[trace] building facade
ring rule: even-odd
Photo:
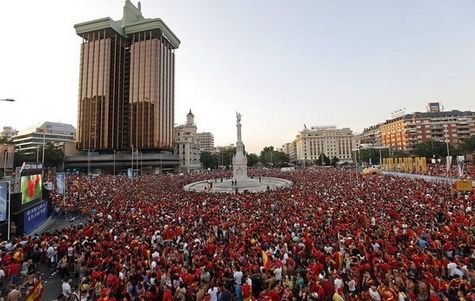
[[[173,150],[175,56],[174,51],[179,47],[180,41],[161,19],[149,19],[142,16],[140,1],[136,8],[130,1],[126,0],[121,21],[115,21],[110,18],[104,18],[74,25],[77,34],[82,38],[80,65],[78,120],[78,149],[83,150],[108,151],[123,151],[135,149],[149,150]]]
[[[201,168],[200,159],[200,151],[197,134],[197,128],[194,121],[194,116],[191,111],[186,115],[187,119],[185,125],[180,125],[176,127],[174,132],[175,136],[174,140],[175,142],[175,154],[178,155],[179,165],[180,171],[185,172],[190,172]]]
[[[297,160],[296,146],[296,142],[294,140],[293,142],[287,143],[283,145],[281,151],[290,156],[289,157],[290,162],[295,163]]]
[[[199,148],[200,152],[210,152],[210,153],[214,152],[215,149],[214,144],[214,137],[212,133],[208,132],[203,132],[201,133],[197,133],[197,136]]]
[[[359,136],[359,141],[358,146],[359,144],[374,145],[381,145],[381,140],[380,125],[382,124],[378,124],[367,128],[365,128],[361,134]]]
[[[15,145],[15,149],[25,151],[36,151],[37,148],[49,143],[74,142],[76,137],[76,130],[73,126],[69,124],[50,122],[45,122],[42,124],[36,125],[24,130],[19,131],[18,134],[12,137],[13,144]]]
[[[0,138],[1,140],[12,141],[13,136],[17,135],[18,133],[19,132],[15,129],[9,126],[4,126],[1,132],[0,133]]]
[[[1,171],[0,171],[3,175],[7,175],[9,170],[13,170],[14,160],[14,145],[10,144],[0,144],[0,167]]]
[[[294,146],[289,145],[289,157],[295,146],[295,156],[297,162],[305,164],[319,159],[323,154],[330,158],[338,158],[342,162],[352,162],[352,151],[356,144],[353,132],[348,128],[339,129],[335,126],[313,126],[315,127],[305,128],[298,133],[294,142]]]
[[[417,144],[429,141],[437,141],[448,142],[454,145],[459,144],[462,139],[468,138],[475,134],[475,112],[467,111],[464,112],[456,110],[448,111],[441,111],[441,106],[437,103],[429,103],[427,112],[417,112],[393,118],[381,124],[371,127],[374,133],[379,133],[380,144],[388,147],[393,150],[412,151]],[[369,137],[370,131],[366,131]],[[377,136],[373,141],[377,141]]]

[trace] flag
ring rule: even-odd
[[[446,168],[448,174],[451,168],[452,162],[452,156],[447,156],[446,159],[446,166],[447,164]]]
[[[266,271],[270,270],[270,269],[272,266],[272,262],[269,258],[267,254],[267,253],[262,250],[261,251],[262,255],[262,259],[263,265]]]
[[[41,281],[39,281],[30,291],[27,296],[26,295],[25,301],[40,301],[43,293],[43,287],[41,283]]]

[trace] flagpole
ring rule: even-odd
[[[8,201],[7,207],[8,213],[8,218],[7,235],[7,240],[10,240],[11,232],[11,195],[11,183],[12,182],[8,181]]]

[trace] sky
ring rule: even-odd
[[[233,1],[213,0],[142,0],[142,12],[145,18],[161,18],[182,41],[176,52],[175,123],[184,124],[189,108],[194,113],[198,131],[211,131],[215,136],[215,145],[227,145],[236,141],[235,111],[242,113],[243,139],[248,151],[258,153],[265,146],[281,147],[285,142],[291,142],[304,125],[333,125],[350,128],[357,133],[369,126],[390,118],[393,111],[403,108],[408,112],[424,111],[428,101],[440,101],[446,109],[475,110],[475,1],[390,1],[246,0]],[[40,1],[0,0],[0,98],[15,98],[15,103],[0,102],[0,126],[9,125],[21,130],[44,120],[77,124],[77,110],[80,38],[75,34],[74,24],[109,16],[115,20],[121,19],[124,0],[46,0]]]

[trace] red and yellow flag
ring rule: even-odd
[[[263,265],[266,271],[270,270],[271,266],[272,268],[272,263],[267,254],[267,253],[262,250],[261,252],[262,254],[262,259]]]
[[[27,296],[26,295],[25,301],[40,301],[41,298],[43,293],[43,287],[41,283],[42,282],[38,282],[30,291]]]

